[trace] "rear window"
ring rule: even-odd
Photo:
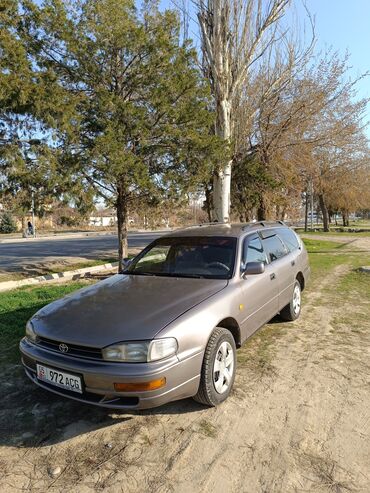
[[[271,234],[271,236],[267,236],[262,240],[264,248],[267,253],[269,257],[270,263],[286,255],[288,252],[287,248],[279,237],[275,234]]]
[[[291,229],[287,228],[278,228],[277,233],[281,239],[282,239],[285,244],[290,252],[291,252],[298,249],[299,247],[299,241],[296,235]]]

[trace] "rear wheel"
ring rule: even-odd
[[[236,363],[236,348],[234,339],[231,333],[227,330],[216,326],[208,342],[206,349],[202,366],[200,383],[198,392],[194,398],[196,401],[208,406],[216,406],[225,400],[230,393],[235,379]]]
[[[294,285],[292,298],[289,304],[287,305],[281,310],[280,315],[284,320],[288,321],[292,321],[296,320],[300,316],[301,308],[301,286],[298,280],[296,280]]]

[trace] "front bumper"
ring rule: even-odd
[[[103,407],[119,409],[145,409],[159,406],[168,402],[193,396],[198,392],[203,355],[202,351],[181,361],[174,357],[167,360],[150,363],[119,363],[73,357],[46,350],[32,343],[24,337],[20,343],[20,349],[26,374],[35,384],[54,393],[79,401]],[[81,376],[84,388],[82,394],[77,394],[72,391],[61,389],[36,378],[36,362],[63,371]],[[162,377],[166,377],[166,386],[160,389],[150,391],[134,392],[117,392],[114,388],[114,383],[138,383],[151,381]]]

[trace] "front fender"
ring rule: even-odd
[[[235,312],[233,291],[236,287],[228,285],[225,289],[205,300],[195,307],[186,312],[159,332],[155,338],[174,337],[177,339],[179,346],[177,355],[180,361],[198,353],[204,353],[207,344],[212,332],[221,320],[231,317],[235,318]]]

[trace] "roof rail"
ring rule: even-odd
[[[215,222],[198,223],[199,224],[190,225],[181,229],[188,229],[198,227],[208,226],[213,225],[225,225],[230,226],[230,223],[214,221]]]

